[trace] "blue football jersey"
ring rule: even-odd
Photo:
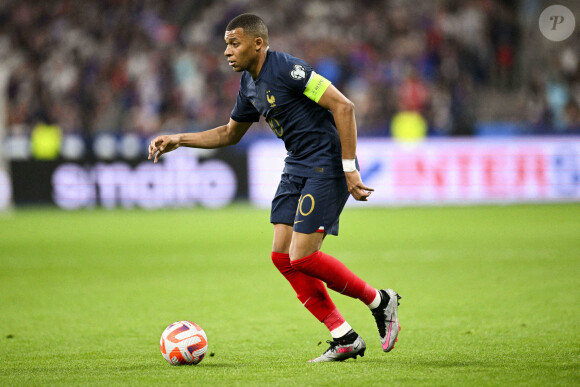
[[[305,61],[281,52],[268,51],[265,61],[256,80],[245,70],[242,75],[240,88],[235,106],[231,114],[233,120],[239,122],[257,122],[262,114],[276,136],[283,140],[287,151],[284,172],[289,174],[306,177],[335,177],[344,176],[341,158],[341,144],[332,113],[315,102],[304,94],[310,80],[317,75]]]

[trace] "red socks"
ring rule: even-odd
[[[315,253],[297,260],[291,262],[292,268],[302,273],[320,280],[326,283],[328,288],[351,297],[359,299],[367,305],[371,303],[377,295],[376,290],[357,276],[345,266],[342,262],[331,256],[320,251],[316,251]]]
[[[335,258],[320,251],[316,252],[310,255],[291,262],[288,254],[277,253],[273,252],[271,256],[274,264],[289,282],[295,291],[298,298],[303,304],[317,319],[325,324],[331,333],[335,330],[343,330],[346,325],[350,328],[332,301],[325,287],[324,282],[331,289],[351,297],[359,299],[367,305],[371,304],[377,295],[377,291],[353,273],[341,262]]]
[[[289,255],[285,254],[272,252],[272,260],[274,264],[289,282],[295,291],[298,298],[303,304],[317,319],[325,324],[328,328],[331,331],[342,325],[345,321],[331,299],[323,283],[320,279],[314,278],[295,269],[290,261]]]

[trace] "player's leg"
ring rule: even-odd
[[[338,179],[308,179],[302,189],[296,212],[291,243],[289,252],[293,267],[302,272],[325,282],[329,288],[347,296],[359,299],[367,305],[377,306],[380,298],[378,291],[358,277],[341,262],[337,259],[319,250],[325,234],[338,235],[338,219],[349,195],[344,178]]]
[[[322,180],[322,184],[313,183],[310,179],[306,179],[295,211],[294,230],[290,247],[290,255],[298,255],[302,257],[319,251],[326,233],[324,226],[328,227],[327,211],[332,212],[333,207],[343,207],[344,203],[336,203],[336,198],[331,194],[332,184],[326,179]],[[338,326],[334,329],[330,329],[333,340],[329,341],[330,347],[319,357],[311,361],[316,362],[339,361],[358,356],[363,356],[366,349],[366,345],[363,340],[344,319],[339,313],[328,317],[334,317],[333,322]],[[298,233],[304,238],[295,238]],[[307,275],[307,274],[298,270],[292,265],[293,269]],[[339,202],[347,199],[340,198]]]
[[[297,297],[302,303],[318,320],[324,323],[328,317],[337,313],[337,310],[329,295],[322,281],[318,280],[296,270],[292,267],[287,249],[290,243],[292,232],[292,226],[284,224],[274,224],[274,239],[272,257],[273,263],[280,272],[288,281],[297,294]],[[336,328],[330,321],[326,321],[329,330]]]
[[[273,226],[273,242],[272,251],[278,253],[284,254],[288,254],[292,237],[293,230],[291,224],[276,223]]]
[[[290,257],[293,268],[312,277],[319,279],[326,283],[329,288],[353,298],[357,298],[367,305],[374,315],[379,331],[382,346],[384,351],[388,352],[394,347],[400,327],[398,321],[397,310],[399,295],[391,289],[377,290],[358,277],[339,260],[319,250],[324,236],[320,231],[334,235],[338,234],[338,219],[349,195],[345,182],[340,179],[333,180],[329,179],[323,180],[309,179],[303,190],[298,206],[290,250]]]
[[[284,224],[274,224],[274,238],[273,251],[271,257],[274,264],[280,272],[288,281],[296,293],[298,298],[302,303],[320,322],[324,323],[334,338],[339,338],[349,333],[352,329],[345,320],[332,301],[328,293],[324,284],[321,280],[311,277],[293,268],[290,261],[289,254],[281,251],[289,251],[284,246],[289,246],[292,233],[292,226]],[[286,240],[287,234],[291,236]]]
[[[320,321],[324,323],[334,337],[340,336],[345,328],[350,328],[332,301],[323,282],[298,271],[292,267],[289,256],[289,249],[293,232],[292,227],[299,197],[300,190],[303,186],[304,179],[283,175],[279,187],[272,204],[271,221],[274,225],[274,238],[272,252],[272,260],[274,264],[294,289],[298,298],[307,309]]]
[[[345,265],[339,260],[330,255],[320,251],[319,247],[322,242],[322,234],[318,233],[306,234],[298,232],[294,232],[290,249],[290,259],[294,268],[304,273],[321,280],[326,283],[329,288],[337,292],[360,300],[367,305],[374,307],[378,306],[380,298],[377,290],[368,284],[356,275]]]
[[[364,341],[352,328],[335,307],[334,310],[321,320],[326,325],[330,332],[333,340],[329,341],[330,347],[320,356],[314,359],[309,362],[322,362],[341,361],[359,356],[363,356],[366,349],[366,345]],[[303,276],[313,283],[316,283],[319,292],[326,292],[326,288],[321,280],[307,275],[295,269],[292,265],[288,254],[283,268],[278,266],[280,271],[285,275],[297,292],[298,298],[302,300],[304,298],[300,293],[300,287],[296,287],[294,282],[299,276]],[[308,245],[308,249],[316,251],[320,249],[324,235],[323,233],[312,233]],[[288,273],[292,273],[292,277],[288,276]],[[309,308],[307,304],[304,305]]]

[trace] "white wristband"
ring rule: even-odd
[[[355,159],[342,159],[343,168],[344,172],[352,172],[356,170],[356,166]]]

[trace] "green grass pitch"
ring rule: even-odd
[[[272,235],[268,212],[240,204],[217,211],[198,209],[158,211],[89,211],[67,212],[45,209],[18,210],[0,216],[0,385],[333,385],[383,386],[388,385],[580,385],[580,204],[571,204],[461,207],[345,209],[341,221],[341,236],[327,238],[322,250],[344,261],[353,271],[375,287],[393,287],[403,296],[398,313],[403,329],[394,352],[383,354],[372,315],[362,303],[330,292],[343,315],[367,342],[366,357],[341,363],[307,364],[306,360],[318,356],[327,348],[328,331],[302,307],[295,294],[270,261]],[[209,338],[209,354],[198,366],[178,367],[168,365],[159,353],[159,337],[167,324],[184,318],[202,325]]]

